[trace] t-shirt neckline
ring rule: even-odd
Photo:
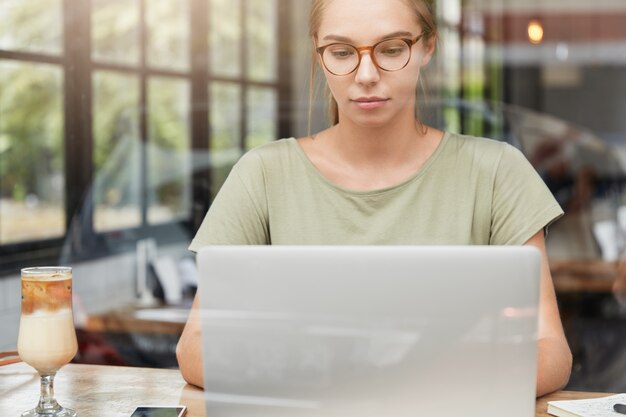
[[[355,190],[343,187],[335,183],[322,174],[309,158],[298,142],[296,138],[289,138],[288,141],[291,145],[296,148],[296,152],[303,161],[306,170],[313,173],[313,175],[326,185],[343,193],[361,196],[375,195],[387,193],[401,188],[415,181],[424,175],[439,157],[447,143],[450,135],[448,131],[444,131],[444,135],[435,150],[423,165],[413,174],[406,179],[396,184],[384,188],[368,190]]]

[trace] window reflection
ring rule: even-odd
[[[189,114],[190,90],[189,83],[185,80],[180,80],[164,78],[152,78],[149,82],[148,94],[149,134],[149,141],[147,158],[148,164],[148,222],[154,224],[188,218],[190,211],[190,201],[191,187],[189,174],[190,170],[190,137]]]
[[[149,66],[185,71],[189,69],[189,43],[190,35],[189,31],[190,23],[189,2],[185,0],[146,0],[146,17],[148,29],[147,60]]]
[[[57,66],[0,61],[0,245],[63,236],[65,229],[65,198],[64,151],[62,107],[62,72]]]
[[[134,301],[136,247],[146,242],[184,254],[192,233],[190,225],[197,223],[232,167],[246,149],[276,139],[279,89],[277,59],[279,5],[277,1],[225,0],[192,1],[162,0],[0,0],[0,253],[0,272],[15,272],[17,263],[63,262],[84,270],[77,293],[90,317]],[[147,354],[145,366],[175,366],[175,359],[168,350],[172,342],[165,347],[164,359]],[[135,357],[123,363],[136,365],[142,347],[125,344],[122,350]],[[79,360],[111,362],[121,358],[115,357],[77,356]],[[110,275],[112,263],[117,272]],[[188,58],[193,48],[194,60]]]
[[[247,75],[254,80],[263,81],[273,81],[277,79],[277,72],[278,34],[277,0],[248,0],[246,3],[246,10],[247,26],[246,30],[247,50]]]
[[[99,232],[139,226],[141,222],[140,200],[141,196],[141,173],[140,166],[141,150],[139,128],[139,82],[136,76],[104,71],[94,73],[93,84],[93,108],[94,116],[93,127],[94,143],[93,158],[95,173],[93,189],[94,211],[94,229]]]
[[[139,64],[139,0],[92,0],[92,18],[91,23],[92,57],[96,60],[127,64]]]
[[[201,138],[194,141],[204,165],[209,157],[212,198],[243,151],[277,138],[278,58],[303,82],[293,82],[290,114],[306,119],[308,64],[306,22],[307,1],[293,7],[290,24],[295,32],[278,37],[278,2],[274,0],[209,0],[203,3],[201,26],[195,29],[209,45],[194,58],[209,63],[208,72],[190,63],[190,8],[198,5],[190,0],[89,0],[90,7],[75,7],[85,0],[0,0],[0,246],[19,249],[18,258],[49,238],[63,238],[66,229],[65,218],[76,215],[73,206],[64,204],[68,194],[93,196],[95,232],[141,228],[149,235],[168,222],[189,221],[191,205],[201,206],[209,201],[191,196],[191,171],[186,154],[190,149],[191,112],[199,114]],[[436,0],[440,32],[439,50],[426,75],[428,99],[421,102],[438,128],[506,140],[523,150],[563,207],[566,215],[550,227],[547,244],[564,322],[576,361],[570,389],[624,392],[624,281],[626,238],[626,118],[622,117],[626,106],[626,3],[620,0],[570,4],[566,1],[535,3],[492,1]],[[91,116],[69,117],[81,126],[69,126],[70,134],[87,125],[94,131],[69,144],[74,156],[93,151],[94,183],[83,185],[65,174],[64,111],[81,112]],[[91,21],[90,46],[78,41],[71,57],[63,55],[64,22]],[[85,91],[78,88],[64,96],[64,88],[77,80],[64,80],[63,73],[79,60],[84,67],[75,75],[93,86],[92,100],[83,100]],[[534,18],[541,23],[545,35],[537,45],[528,41],[528,25]],[[208,92],[209,102],[193,101],[197,107],[190,109],[191,81],[204,80],[197,91]],[[278,44],[292,35],[297,47],[279,49]],[[145,45],[140,43],[140,24],[146,24]],[[100,303],[104,310],[114,307],[110,297]],[[122,271],[118,277],[133,277],[134,271]],[[323,99],[313,105],[323,115]],[[286,134],[307,134],[305,122],[302,129]],[[89,223],[83,235],[94,237]],[[278,51],[291,51],[293,56],[278,56]],[[126,72],[103,71],[118,66]]]
[[[0,49],[9,50],[16,50],[30,52],[41,52],[47,54],[59,54],[63,51],[62,6],[62,0],[0,0]]]
[[[441,32],[440,51],[430,75],[434,73],[433,123],[445,129],[507,141],[520,148],[542,177],[565,211],[565,216],[550,226],[546,241],[555,286],[567,337],[574,354],[574,368],[567,390],[624,391],[623,375],[626,369],[622,347],[626,344],[624,331],[626,266],[626,126],[621,109],[626,108],[626,54],[626,26],[616,23],[626,18],[626,3],[608,0],[575,5],[565,2],[546,2],[537,4],[479,1],[440,0],[437,8]],[[531,39],[528,28],[534,24],[542,25],[543,35]]]
[[[276,91],[270,88],[252,87],[248,90],[247,97],[248,121],[247,123],[248,129],[246,137],[246,148],[250,149],[265,143],[275,140],[277,137],[276,127],[277,111],[277,103]]]
[[[239,147],[240,130],[241,122],[241,89],[240,85],[236,83],[218,82],[213,82],[210,89],[211,107],[211,115],[210,119],[211,125],[211,151],[220,151]]]
[[[211,0],[209,3],[209,37],[210,71],[212,75],[218,76],[237,77],[241,75],[241,24],[242,4],[241,0]]]
[[[211,193],[213,198],[225,180],[232,167],[242,153],[240,149],[241,131],[241,87],[238,83],[212,82],[210,88],[211,112],[210,117],[211,135],[210,148],[211,172]]]

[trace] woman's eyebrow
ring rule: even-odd
[[[413,33],[406,31],[398,31],[385,35],[378,39],[382,40],[391,38],[402,37],[414,37]],[[341,42],[352,43],[353,41],[351,38],[343,36],[331,34],[324,37],[323,40],[332,40]]]

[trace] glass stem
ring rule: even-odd
[[[57,402],[54,396],[54,378],[56,373],[54,371],[53,373],[41,374],[41,391],[39,403],[36,409],[38,413],[52,413],[60,410],[61,408]]]

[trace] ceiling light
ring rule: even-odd
[[[529,21],[527,30],[528,34],[528,38],[531,43],[535,44],[539,44],[543,41],[544,35],[544,31],[543,27],[541,23],[538,19],[533,19]]]

